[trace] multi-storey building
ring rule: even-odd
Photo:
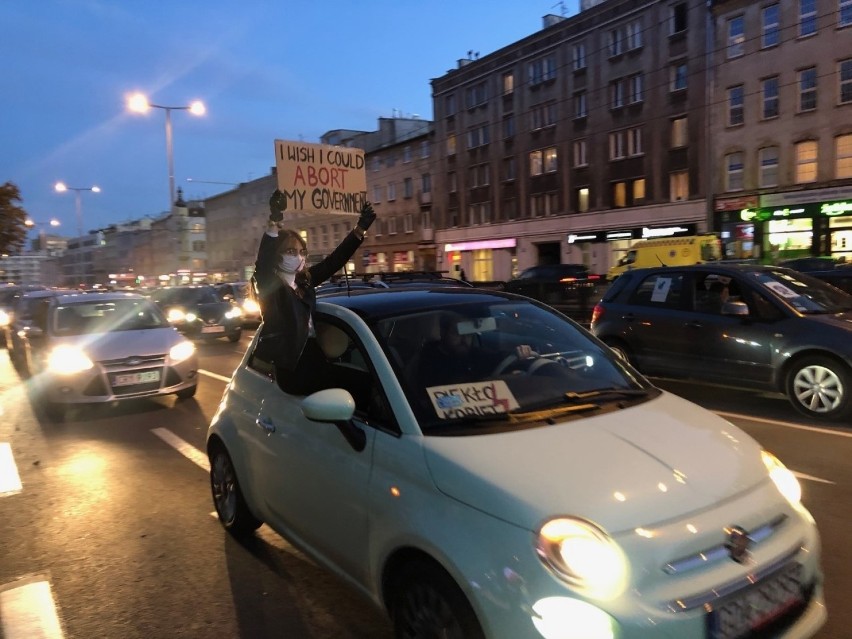
[[[544,16],[544,29],[489,55],[460,60],[458,66],[432,82],[435,131],[434,212],[439,265],[460,264],[473,280],[501,280],[524,268],[538,263],[582,262],[603,273],[636,238],[706,231],[710,217],[706,197],[706,53],[707,13],[700,2],[613,0],[601,3],[583,2],[583,11],[573,17]]]
[[[773,259],[806,255],[832,255],[852,260],[852,0],[780,0],[756,3],[745,0],[715,0],[712,7],[714,26],[713,64],[716,72],[711,123],[713,143],[715,229],[721,232],[728,256]]]

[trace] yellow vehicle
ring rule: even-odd
[[[710,261],[720,260],[722,256],[721,240],[714,235],[699,235],[695,236],[681,236],[637,241],[616,264],[610,268],[607,274],[607,278],[610,282],[627,270],[659,266],[676,266],[698,264]]]

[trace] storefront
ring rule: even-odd
[[[484,282],[497,280],[497,274],[514,272],[517,263],[516,254],[517,242],[515,238],[503,238],[501,239],[447,243],[443,245],[443,255],[440,263],[450,276],[459,277],[463,269],[467,279],[471,281]]]
[[[727,258],[754,258],[766,263],[806,256],[828,256],[852,262],[852,186],[762,195],[757,204],[736,210],[717,210],[715,227],[720,231]]]

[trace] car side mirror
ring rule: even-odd
[[[749,309],[746,303],[741,301],[728,301],[723,304],[721,311],[722,315],[739,316],[741,317],[749,315]]]
[[[358,452],[362,451],[366,446],[366,433],[355,425],[352,420],[355,408],[355,403],[351,393],[341,388],[333,388],[319,391],[307,396],[302,402],[302,410],[305,417],[312,421],[331,423],[335,425],[350,445]]]

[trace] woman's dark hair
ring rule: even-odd
[[[307,249],[307,244],[303,237],[295,231],[290,229],[283,229],[279,231],[276,246],[276,257],[279,261],[285,249],[291,242],[288,240],[296,239],[302,249]],[[299,297],[303,296],[304,292],[311,284],[311,280],[310,273],[306,263],[304,268],[295,274],[296,293]]]

